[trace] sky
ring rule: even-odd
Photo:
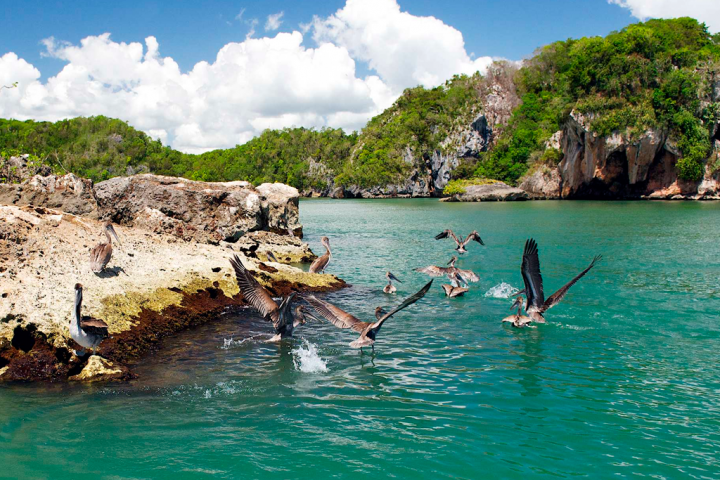
[[[644,19],[692,16],[706,23],[712,32],[720,31],[720,0],[458,0],[450,1],[410,0],[269,0],[261,2],[218,0],[200,2],[172,0],[107,2],[86,1],[26,0],[19,2],[4,2],[3,23],[14,27],[0,29],[0,86],[19,82],[16,88],[0,90],[0,117],[54,121],[79,116],[102,115],[119,118],[182,151],[195,153],[244,143],[268,128],[303,127],[361,129],[367,120],[392,104],[405,88],[417,86],[434,87],[456,74],[484,71],[493,59],[521,60],[530,57],[535,49],[552,41],[605,34]]]

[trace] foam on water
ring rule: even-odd
[[[507,283],[501,281],[501,283],[491,288],[485,293],[484,297],[500,298],[504,299],[509,298],[519,291],[519,290]]]
[[[241,345],[258,337],[257,335],[249,337],[239,340],[235,340],[232,338],[229,339],[225,338],[223,340],[223,345],[219,348],[226,350],[237,347]]]
[[[312,373],[327,372],[328,370],[326,362],[318,354],[316,345],[304,339],[302,345],[292,350],[294,366],[296,370],[307,373]]]

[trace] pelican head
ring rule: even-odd
[[[110,234],[114,237],[116,242],[120,245],[120,241],[118,236],[111,222],[107,222],[105,226],[105,231],[109,241],[110,239]]]
[[[387,313],[382,307],[378,306],[377,308],[376,306],[375,313],[376,317],[380,317],[386,313]]]
[[[301,325],[305,325],[307,317],[314,319],[316,318],[306,311],[304,306],[298,305],[295,309],[295,320]]]
[[[514,301],[511,307],[510,306],[510,310],[512,310],[516,308],[520,308],[522,304],[523,297],[522,296],[518,296]]]
[[[458,258],[457,257],[453,255],[451,259],[447,264],[448,265],[452,267],[454,265]]]
[[[398,281],[396,282],[403,283],[397,277],[390,272],[388,272],[390,271],[386,272],[386,279],[387,277],[388,281],[393,280]]]
[[[329,252],[330,250],[330,242],[328,237],[324,236],[322,237],[321,238],[321,243]]]

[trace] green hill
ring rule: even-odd
[[[514,82],[522,103],[515,109],[505,127],[497,130],[490,151],[480,154],[472,169],[463,168],[454,177],[474,176],[502,180],[514,185],[533,163],[558,163],[563,153],[544,149],[545,141],[564,124],[573,109],[591,119],[591,131],[603,136],[616,131],[631,138],[651,128],[669,131],[682,155],[677,167],[680,178],[697,179],[703,175],[703,162],[711,151],[711,129],[720,119],[720,104],[711,102],[713,79],[720,79],[720,34],[711,35],[703,24],[689,18],[656,20],[631,25],[606,37],[592,37],[559,41],[542,48],[515,73]],[[472,76],[457,76],[433,90],[420,87],[407,89],[392,107],[370,120],[360,133],[347,134],[338,129],[315,130],[300,128],[267,131],[242,146],[195,155],[185,154],[163,145],[121,121],[100,116],[50,122],[0,120],[0,156],[19,152],[32,153],[59,171],[68,170],[97,180],[142,171],[213,181],[244,179],[256,183],[278,180],[301,189],[327,187],[330,181],[339,185],[382,186],[399,182],[414,170],[423,169],[423,159],[442,147],[442,142],[460,126],[472,122],[483,97],[483,76],[476,74]],[[414,159],[407,161],[408,146]]]

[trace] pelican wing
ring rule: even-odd
[[[109,243],[100,243],[93,248],[90,253],[90,259],[91,267],[92,271],[97,273],[102,271],[106,267],[110,260],[112,255],[112,245]]]
[[[276,329],[280,327],[280,318],[278,306],[267,291],[253,276],[245,267],[237,255],[234,255],[230,262],[235,272],[238,285],[245,299],[253,307],[259,311],[263,317],[269,317],[273,323],[273,325]]]
[[[325,254],[317,258],[311,265],[309,269],[309,273],[317,273],[322,271],[327,265],[330,259],[330,254],[326,252]]]
[[[457,269],[456,271],[458,275],[460,275],[465,282],[465,283],[472,282],[477,282],[479,281],[479,277],[477,274],[470,270]]]
[[[485,245],[481,238],[476,230],[474,230],[474,231],[470,233],[462,243],[463,246],[467,245],[470,241],[475,241],[481,244],[481,245]]]
[[[413,304],[425,296],[425,295],[430,288],[434,280],[431,280],[419,291],[405,300],[397,307],[385,314],[376,322],[372,324],[371,329],[375,329],[380,327],[384,322],[391,317],[396,313]]]
[[[448,229],[447,229],[435,236],[435,239],[438,240],[450,237],[459,245],[461,245],[461,243],[457,237],[452,230]]]
[[[359,319],[337,307],[325,301],[319,299],[311,295],[304,298],[313,306],[318,314],[337,327],[341,329],[346,329],[350,328],[360,333],[367,327],[368,323],[360,321]]]
[[[596,263],[602,259],[601,255],[594,257],[594,258],[589,266],[576,276],[569,282],[557,291],[547,299],[544,303],[542,310],[543,312],[551,308],[559,303],[567,293],[570,288],[591,269],[595,266]]]
[[[108,325],[102,320],[89,317],[84,317],[86,318],[81,319],[80,326],[82,330],[88,333],[100,336],[108,336]]]
[[[526,241],[521,270],[528,300],[528,305],[542,308],[544,301],[543,284],[540,269],[537,244],[533,238]]]
[[[447,274],[448,268],[435,266],[426,266],[428,267],[417,268],[413,270],[415,271],[426,274],[432,277],[439,277],[443,276]]]

